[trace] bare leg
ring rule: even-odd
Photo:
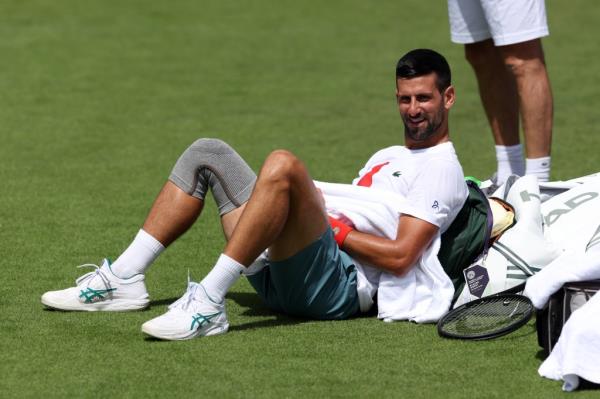
[[[484,41],[465,45],[465,55],[474,70],[478,83],[480,95],[494,138],[496,145],[510,146],[519,144],[518,96],[514,77],[506,68],[505,64],[492,40],[488,39]]]
[[[226,236],[231,234],[231,238],[213,268],[200,283],[189,283],[186,293],[182,299],[174,303],[166,314],[144,323],[141,330],[150,335],[164,339],[185,339],[201,336],[221,334],[227,331],[229,324],[227,320],[225,308],[225,295],[231,287],[239,278],[245,267],[249,266],[265,249],[269,248],[269,259],[274,260],[287,259],[315,241],[326,231],[328,223],[322,199],[302,162],[289,152],[280,150],[271,153],[263,165],[250,198],[243,209],[238,208],[225,215],[223,226]]]
[[[552,133],[553,105],[553,99],[549,79],[546,69],[542,45],[540,38],[526,42],[498,47],[502,57],[510,72],[515,77],[518,94],[520,110],[526,142],[526,148],[527,158],[538,158],[550,156]]]
[[[166,247],[187,231],[196,220],[202,211],[203,205],[203,201],[187,194],[169,180],[163,187],[155,201],[144,223],[143,228],[146,232],[158,240]]]
[[[192,226],[199,216],[203,208],[203,201],[186,193],[169,180],[162,189],[155,201],[143,225],[143,229],[162,243],[165,247],[169,245],[183,234]],[[221,223],[226,240],[230,239],[241,215],[245,208],[246,202],[239,207],[221,216]]]
[[[189,229],[199,216],[203,208],[203,196],[210,188],[222,215],[221,222],[226,239],[229,239],[243,211],[255,179],[255,174],[241,157],[226,143],[219,139],[198,139],[181,155],[172,172],[170,179],[165,185],[155,202],[144,224],[143,229],[158,240],[166,247]]]
[[[250,201],[222,217],[223,229],[226,237],[232,241],[227,245],[225,253],[243,264],[248,265],[265,249],[271,245],[270,258],[275,260],[289,257],[316,240],[326,229],[327,221],[321,198],[302,162],[287,151],[276,151],[269,156],[264,164]],[[201,213],[204,202],[188,194],[168,180],[155,201],[143,226],[144,230],[158,240],[166,247],[189,229]]]
[[[245,209],[247,202],[239,207],[226,214],[222,215],[221,222],[226,241],[229,241],[236,227],[239,220]]]
[[[283,260],[295,254],[320,237],[325,231],[328,225],[325,211],[321,197],[302,162],[289,152],[280,150],[269,155],[260,172],[254,190],[224,251],[226,255],[247,266],[265,249],[269,247],[269,257],[273,260]]]

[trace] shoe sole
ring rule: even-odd
[[[198,333],[200,330],[193,331],[188,334],[184,335],[166,335],[161,333],[157,331],[153,331],[151,327],[147,326],[145,322],[141,328],[143,333],[151,337],[163,340],[175,341],[188,340],[199,337],[220,335],[226,333],[228,330],[229,324],[223,325],[218,325],[207,331],[203,334]]]
[[[121,312],[142,310],[148,307],[150,301],[148,299],[130,300],[123,300],[115,299],[108,302],[99,302],[87,304],[77,304],[73,305],[56,303],[42,296],[41,303],[47,307],[53,309],[65,311],[89,311],[87,312],[104,311]]]

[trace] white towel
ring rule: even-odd
[[[550,356],[543,362],[538,371],[541,376],[552,379],[564,381],[563,391],[574,391],[578,386],[580,377],[595,383],[600,383],[600,295],[596,294],[583,306],[574,312],[564,326],[559,339]]]
[[[377,295],[379,318],[387,321],[402,320],[410,320],[420,323],[437,321],[449,308],[454,292],[451,280],[445,273],[437,257],[441,240],[439,232],[414,267],[401,278],[385,272],[380,272]],[[359,231],[392,239],[396,237],[399,218],[400,214],[407,214],[423,219],[426,215],[421,215],[421,211],[410,206],[404,197],[392,192],[351,185],[316,182],[316,186],[323,192],[328,213],[351,222]],[[360,267],[367,269],[374,266],[364,264]]]
[[[387,273],[382,273],[380,277],[378,296],[378,317],[386,321],[410,320],[419,323],[435,322],[449,310],[454,293],[454,288],[451,281],[444,271],[437,257],[441,242],[439,232],[435,239],[418,261],[417,265],[410,269],[404,276],[400,277]]]
[[[535,275],[529,278],[525,288],[524,295],[530,298],[535,307],[539,309],[543,308],[552,294],[560,289],[566,282],[586,281],[600,278],[600,246],[596,246],[591,248],[588,252],[583,253],[570,249],[565,252]]]

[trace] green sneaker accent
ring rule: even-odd
[[[194,317],[193,315],[193,320],[191,325],[189,330],[193,330],[196,323],[198,323],[198,328],[202,328],[203,325],[210,323],[210,320],[222,313],[223,312],[218,312],[213,314],[207,315],[203,315],[199,313],[197,313]]]
[[[89,287],[85,290],[81,290],[80,293],[79,298],[85,298],[84,304],[85,303],[91,303],[96,299],[104,299],[106,294],[116,290],[116,288],[112,288],[105,290],[96,290]]]

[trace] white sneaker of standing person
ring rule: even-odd
[[[225,302],[217,303],[210,299],[203,286],[199,283],[192,282],[188,280],[187,290],[181,298],[169,306],[168,311],[164,314],[148,321],[142,325],[142,331],[146,334],[164,340],[185,340],[197,337],[222,334],[228,331],[229,324],[227,318],[225,308]]]
[[[95,267],[95,270],[80,277],[76,280],[76,286],[62,290],[45,292],[42,296],[41,301],[45,306],[55,309],[70,311],[131,311],[145,309],[149,303],[149,298],[144,281],[144,274],[137,274],[127,279],[122,279],[113,274],[109,259],[104,259],[100,267],[93,264],[85,264],[78,267]]]

